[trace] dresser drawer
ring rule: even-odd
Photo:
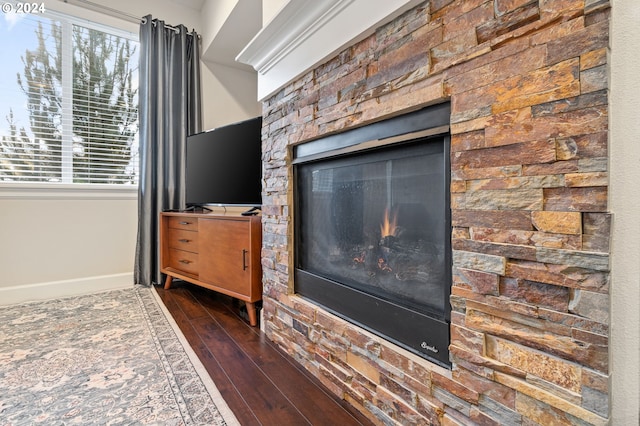
[[[174,269],[178,270],[194,275],[198,275],[198,254],[182,250],[179,250],[170,248],[168,251],[168,259],[167,266]]]
[[[180,229],[168,228],[168,237],[167,242],[169,248],[173,248],[181,250],[185,250],[194,253],[198,253],[198,232]]]
[[[168,228],[194,231],[198,231],[198,219],[193,217],[186,217],[172,216],[168,218]]]

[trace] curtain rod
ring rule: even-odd
[[[132,15],[125,12],[120,11],[110,7],[106,6],[87,0],[63,0],[64,3],[72,4],[73,5],[84,6],[95,11],[101,12],[116,18],[124,18],[130,22],[139,23],[141,19],[137,16]]]
[[[179,34],[180,30],[176,27],[165,23],[164,26],[169,29],[173,31],[178,34]],[[144,17],[140,19],[140,21],[142,24],[146,24],[146,17]],[[158,20],[154,19],[153,18],[152,23],[155,27]]]
[[[124,18],[128,21],[136,23],[146,23],[146,18],[144,17],[141,18],[113,8],[106,6],[87,0],[62,0],[66,3],[72,4],[83,5],[93,10],[118,18]],[[179,34],[179,29],[175,26],[169,25],[165,23],[165,27],[170,29]]]

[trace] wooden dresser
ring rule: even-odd
[[[261,247],[261,216],[243,216],[239,214],[162,212],[160,218],[161,272],[167,275],[164,288],[169,289],[174,277],[233,297],[245,301],[251,326],[256,326],[258,322],[254,303],[262,299],[262,275],[260,259]]]

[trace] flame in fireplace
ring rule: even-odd
[[[390,236],[396,236],[397,228],[397,212],[392,213],[390,219],[390,211],[388,207],[385,210],[384,217],[383,221],[380,226],[381,236],[382,238]]]

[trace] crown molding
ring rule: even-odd
[[[295,78],[325,61],[346,47],[372,34],[375,29],[393,19],[421,2],[421,0],[290,0],[236,57],[236,61],[252,66],[258,72],[258,99],[263,100]]]

